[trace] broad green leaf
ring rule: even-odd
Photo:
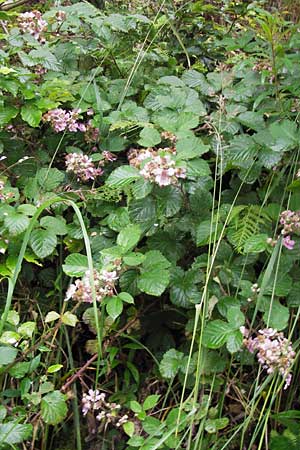
[[[229,335],[227,339],[226,346],[227,348],[230,353],[234,353],[238,352],[242,348],[243,342],[243,337],[242,333],[238,330],[237,330],[235,331],[234,331],[230,334]]]
[[[123,303],[120,297],[119,296],[115,296],[107,299],[106,310],[109,316],[114,320],[116,320],[116,318],[120,316],[123,310]]]
[[[247,111],[243,113],[242,113],[237,116],[237,120],[243,125],[256,131],[258,131],[265,127],[265,124],[262,113],[258,112],[251,111]]]
[[[45,323],[47,323],[58,320],[60,318],[60,314],[58,314],[58,313],[54,311],[49,311],[51,312],[48,312],[45,318]]]
[[[18,235],[25,231],[28,227],[30,222],[29,218],[24,214],[13,211],[8,214],[5,218],[4,223],[5,226],[8,230],[11,235]]]
[[[144,147],[153,147],[161,142],[161,137],[159,132],[154,128],[144,128],[140,133],[140,140],[138,141],[139,145],[143,146]]]
[[[118,296],[122,301],[123,302],[131,304],[134,304],[134,299],[129,293],[125,292],[122,292],[118,294]]]
[[[13,420],[13,421],[1,424],[0,425],[0,443],[7,448],[7,446],[10,448],[16,444],[20,444],[24,441],[30,438],[32,434],[33,428],[31,424],[22,424],[18,423],[18,420]]]
[[[224,429],[229,424],[229,420],[227,417],[225,418],[211,419],[207,419],[205,423],[205,429],[209,434],[215,433],[219,430]]]
[[[142,407],[137,401],[133,400],[131,401],[130,402],[130,408],[133,412],[138,413],[143,411],[143,408]]]
[[[211,174],[210,168],[207,162],[207,161],[197,158],[187,162],[187,176],[190,177],[205,177]]]
[[[164,354],[159,366],[159,369],[161,374],[163,378],[170,379],[175,377],[181,367],[182,359],[185,355],[183,353],[178,351],[175,349],[170,349]]]
[[[131,201],[129,207],[129,213],[130,219],[134,222],[140,223],[146,227],[154,224],[157,219],[156,212],[156,203],[152,197],[148,196],[148,197]]]
[[[6,125],[6,124],[10,122],[11,119],[16,117],[18,113],[18,109],[15,107],[6,105],[4,106],[0,106],[0,126]]]
[[[159,401],[160,395],[151,395],[147,396],[143,403],[143,409],[146,411],[153,408],[157,405],[158,401]]]
[[[17,311],[13,310],[10,310],[8,313],[7,318],[7,322],[11,324],[12,325],[16,326],[18,325],[20,321],[20,317]]]
[[[208,323],[205,327],[203,333],[203,345],[211,349],[215,349],[223,346],[232,332],[235,331],[233,326],[228,323],[218,319]]]
[[[228,321],[234,328],[239,329],[245,322],[245,317],[241,310],[240,311],[240,306],[238,303],[237,305],[231,306],[228,307],[226,313],[226,317]]]
[[[58,424],[63,421],[67,414],[66,397],[61,392],[56,390],[44,396],[41,401],[41,416],[45,423],[52,425]]]
[[[49,168],[43,168],[38,170],[36,177],[37,177],[37,181],[39,185],[44,192],[48,192],[53,190],[59,186],[62,182],[64,180],[65,176],[64,172],[61,171],[55,168],[47,169]]]
[[[71,277],[80,277],[84,275],[88,269],[88,260],[86,255],[83,255],[78,253],[74,253],[69,255],[68,255],[65,260],[65,265],[64,263],[62,267],[65,274]]]
[[[183,201],[183,197],[181,192],[179,188],[172,186],[167,186],[162,189],[158,190],[156,195],[157,201],[157,210],[159,217],[163,216],[164,217],[171,217],[175,215],[180,209],[182,205]]]
[[[67,228],[65,220],[61,217],[45,216],[40,220],[40,226],[44,228],[48,228],[52,231],[57,235],[63,235],[67,234],[68,229]]]
[[[11,364],[15,359],[17,355],[18,351],[16,348],[8,346],[0,346],[0,365],[4,365]]]
[[[278,330],[282,330],[287,327],[290,315],[289,313],[289,309],[285,306],[280,303],[278,299],[274,299],[272,302],[270,299],[269,307],[265,312],[263,316],[264,321],[267,326]]]
[[[71,313],[72,312],[66,311],[61,317],[62,322],[66,325],[68,325],[74,327],[75,327],[77,322],[78,322],[78,319],[76,315]]]
[[[131,166],[120,166],[111,173],[106,182],[108,186],[114,187],[116,188],[120,188],[132,183],[134,181],[140,178],[142,176],[138,173],[140,172],[135,168]]]
[[[141,253],[136,252],[132,252],[123,257],[124,264],[128,266],[137,266],[143,263],[144,259],[145,259],[145,255]]]
[[[169,283],[169,272],[166,270],[153,270],[142,273],[139,277],[137,284],[138,287],[141,291],[153,296],[160,296],[164,292],[167,287]]]
[[[121,230],[117,238],[117,244],[122,247],[124,253],[128,252],[128,251],[133,249],[140,239],[141,235],[141,230],[139,225],[131,225],[131,224],[126,226],[123,230]]]
[[[204,145],[201,139],[193,135],[194,136],[186,137],[177,140],[176,147],[177,158],[184,160],[192,159],[200,156],[205,153],[209,151],[209,145]]]
[[[0,343],[11,345],[15,345],[20,339],[20,335],[14,331],[6,331],[4,332],[3,332],[0,338]]]
[[[134,423],[130,421],[128,421],[123,424],[123,429],[126,434],[130,437],[132,437],[134,433],[135,429]]]
[[[57,243],[57,239],[56,235],[53,231],[40,229],[36,229],[32,231],[30,241],[31,247],[35,254],[40,258],[44,258],[52,254],[56,247]]]
[[[154,185],[154,184],[147,180],[143,178],[140,178],[133,183],[131,187],[133,195],[135,199],[142,199],[146,197],[152,192]]]
[[[250,237],[245,241],[243,253],[259,253],[265,251],[268,246],[267,242],[268,236],[265,234],[256,234]]]
[[[191,307],[191,305],[199,302],[201,294],[195,282],[195,274],[189,271],[185,272],[181,268],[177,268],[172,275],[170,286],[170,299],[173,304],[180,307],[187,308]]]
[[[49,366],[47,370],[48,373],[55,373],[59,371],[64,366],[61,364],[56,364]]]
[[[21,109],[21,115],[22,119],[26,122],[32,127],[37,127],[40,123],[42,116],[42,112],[38,109],[36,105],[32,104],[25,104]]]
[[[36,328],[36,323],[32,321],[28,321],[21,324],[18,328],[18,333],[22,336],[32,338],[34,332]]]

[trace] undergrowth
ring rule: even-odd
[[[224,450],[298,449],[300,440],[299,365],[300,214],[299,119],[300,104],[299,67],[300,34],[296,8],[293,12],[288,2],[172,1],[153,2],[80,2],[76,1],[34,2],[0,2],[1,47],[0,52],[0,277],[0,384],[0,449],[81,450]]]

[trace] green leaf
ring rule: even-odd
[[[123,303],[120,297],[118,296],[113,296],[115,297],[108,298],[108,300],[106,306],[106,310],[109,316],[114,320],[116,320],[116,318],[120,316],[123,310]]]
[[[134,423],[130,421],[128,421],[123,424],[123,429],[126,434],[130,437],[132,437],[134,433],[135,429]]]
[[[84,255],[77,253],[72,253],[66,257],[65,262],[62,267],[65,274],[71,277],[80,277],[84,275],[88,269],[88,260],[86,255]]]
[[[47,373],[54,373],[59,371],[64,366],[61,364],[56,364],[49,366],[47,370]]]
[[[245,319],[244,315],[240,309],[240,305],[236,304],[238,305],[230,306],[228,307],[226,313],[226,317],[228,321],[234,328],[238,329],[245,323]]]
[[[206,420],[205,425],[205,429],[209,434],[215,433],[219,430],[224,429],[229,423],[229,419],[227,418],[220,418],[216,419],[210,419]]]
[[[123,302],[131,304],[134,304],[134,299],[129,293],[125,292],[122,292],[118,294],[118,296],[122,301]]]
[[[187,162],[187,176],[190,177],[205,177],[211,174],[210,168],[208,164],[205,160],[197,158]]]
[[[141,230],[139,225],[133,225],[129,224],[120,232],[117,238],[117,244],[122,247],[124,253],[128,252],[128,251],[133,249],[140,239],[141,235]]]
[[[148,226],[149,227],[154,224],[157,219],[156,212],[156,203],[152,197],[148,196],[148,197],[131,201],[129,207],[129,215],[132,222],[142,223],[144,227]]]
[[[135,181],[131,187],[133,195],[135,199],[141,199],[146,197],[152,192],[154,185],[154,184],[147,180],[142,177],[142,178],[139,179]]]
[[[208,348],[213,349],[219,348],[224,345],[230,335],[234,331],[234,327],[228,323],[221,320],[215,320],[208,323],[205,327],[203,333],[203,345]]]
[[[169,283],[169,275],[168,271],[164,270],[160,272],[156,270],[151,270],[153,271],[145,272],[139,276],[137,284],[138,287],[141,291],[153,296],[160,296],[164,292],[167,287]]]
[[[143,263],[144,259],[145,259],[145,255],[141,253],[136,252],[132,252],[123,257],[124,264],[125,264],[128,266],[137,266]]]
[[[57,235],[63,235],[67,234],[68,229],[67,228],[65,220],[61,217],[45,216],[40,221],[40,226],[44,228],[48,228],[52,231]]]
[[[177,158],[184,160],[192,159],[200,156],[205,153],[209,151],[209,145],[204,145],[201,139],[193,135],[194,136],[184,137],[180,139],[176,142],[176,148]]]
[[[211,241],[209,240],[213,241],[215,235],[216,235],[216,239],[218,239],[220,235],[222,228],[222,224],[220,223],[219,222],[217,226],[216,223],[211,224],[211,220],[203,220],[198,226],[196,230],[196,240],[197,246],[200,246],[208,244]]]
[[[11,119],[16,117],[18,113],[18,109],[12,106],[4,105],[6,106],[0,106],[0,126],[6,125],[6,124],[10,122]]]
[[[67,410],[66,399],[65,395],[60,392],[61,391],[56,390],[56,391],[51,392],[43,397],[41,401],[41,415],[44,422],[51,425],[55,425],[63,421],[67,414]]]
[[[153,408],[157,405],[158,401],[159,401],[160,395],[150,395],[146,397],[145,401],[144,401],[142,406],[143,406],[144,411],[146,411]]]
[[[288,324],[290,314],[289,313],[289,309],[285,306],[280,303],[278,299],[274,299],[272,302],[270,299],[270,303],[268,308],[265,312],[263,316],[264,321],[267,326],[278,330],[278,331],[282,330],[286,328]]]
[[[18,325],[20,321],[20,317],[18,312],[14,310],[10,310],[7,316],[7,322],[11,324],[12,325],[16,326]]]
[[[241,348],[243,344],[243,337],[242,333],[238,330],[237,330],[235,331],[234,331],[228,336],[226,344],[226,347],[230,353],[234,353],[238,352]]]
[[[269,130],[272,136],[275,140],[275,144],[272,145],[272,149],[278,151],[283,151],[287,150],[291,147],[297,145],[299,138],[299,133],[297,129],[297,123],[289,120],[284,120],[280,122],[274,122],[270,125]]]
[[[36,328],[36,323],[32,321],[28,321],[21,324],[18,328],[18,333],[22,336],[32,338],[34,332]]]
[[[140,140],[138,141],[139,145],[146,147],[153,147],[161,142],[161,138],[160,134],[156,129],[147,127],[141,131],[140,136]]]
[[[265,251],[268,246],[267,242],[268,236],[265,234],[258,234],[251,236],[245,241],[244,246],[243,252],[246,253],[259,253]]]
[[[21,424],[16,420],[9,422],[0,425],[0,442],[2,445],[9,446],[10,449],[14,444],[19,444],[31,437],[33,428],[31,424]]]
[[[4,365],[11,364],[15,359],[17,355],[18,351],[16,348],[8,346],[0,346],[0,365]]]
[[[66,325],[68,325],[74,327],[75,327],[77,322],[78,322],[78,319],[76,315],[71,313],[72,312],[66,311],[61,317],[62,322]]]
[[[25,231],[28,227],[30,222],[30,219],[25,215],[21,213],[15,212],[17,211],[12,211],[5,217],[4,224],[5,226],[8,230],[10,234],[15,236],[20,234]]]
[[[36,105],[32,104],[25,104],[21,109],[21,116],[24,121],[28,123],[31,127],[35,127],[39,126],[42,116],[42,111],[39,110]]]
[[[182,81],[188,86],[192,88],[199,87],[202,94],[210,96],[214,94],[214,90],[210,84],[207,81],[204,75],[201,73],[193,69],[188,70],[183,73],[182,77]]]
[[[192,272],[187,271],[187,273],[180,268],[176,268],[172,276],[171,282],[170,295],[170,299],[173,304],[180,307],[187,308],[191,307],[191,305],[199,302],[200,294],[199,290],[195,283],[195,274]]]
[[[180,190],[176,187],[172,186],[167,186],[162,189],[158,189],[156,197],[157,197],[157,209],[159,217],[171,217],[175,215],[181,208],[183,200],[182,194]]]
[[[185,355],[181,352],[180,352],[175,349],[170,349],[164,354],[162,359],[159,365],[159,369],[161,374],[163,378],[170,379],[175,377],[179,370],[181,366],[182,360],[184,356]]]
[[[52,254],[56,247],[57,243],[57,238],[55,233],[49,229],[45,230],[41,229],[36,229],[32,231],[30,241],[31,247],[35,254],[40,258],[44,258]]]
[[[55,168],[47,169],[49,168],[43,168],[38,170],[36,177],[37,177],[37,181],[39,185],[44,192],[48,192],[52,191],[56,188],[61,184],[65,177],[65,173]]]
[[[262,113],[258,112],[251,111],[247,111],[243,113],[242,113],[237,116],[237,120],[243,125],[256,131],[258,131],[265,127],[265,124]]]
[[[135,168],[131,166],[120,166],[111,173],[106,182],[108,186],[119,188],[126,186],[141,177],[138,170]]]
[[[143,408],[142,407],[137,401],[133,400],[131,401],[130,402],[130,408],[133,412],[138,413],[143,411]]]
[[[58,314],[58,313],[54,311],[49,311],[51,312],[48,312],[45,318],[45,323],[47,323],[58,320],[60,318],[60,314]]]
[[[137,285],[140,290],[150,295],[156,296],[160,296],[164,291],[168,285],[170,277],[168,269],[170,265],[169,261],[157,250],[153,250],[146,253],[144,262],[142,266],[141,273],[138,279]]]

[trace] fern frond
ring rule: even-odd
[[[260,233],[260,229],[266,222],[271,220],[267,213],[262,210],[259,205],[242,206],[242,205],[233,209],[231,217],[229,221],[230,224],[228,230],[227,235],[228,239],[238,253],[243,253],[245,244],[248,239],[256,234]]]

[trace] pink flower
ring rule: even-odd
[[[283,241],[283,245],[289,250],[293,250],[295,243],[295,241],[291,239],[292,238],[288,235],[289,236],[284,237],[282,243]]]

